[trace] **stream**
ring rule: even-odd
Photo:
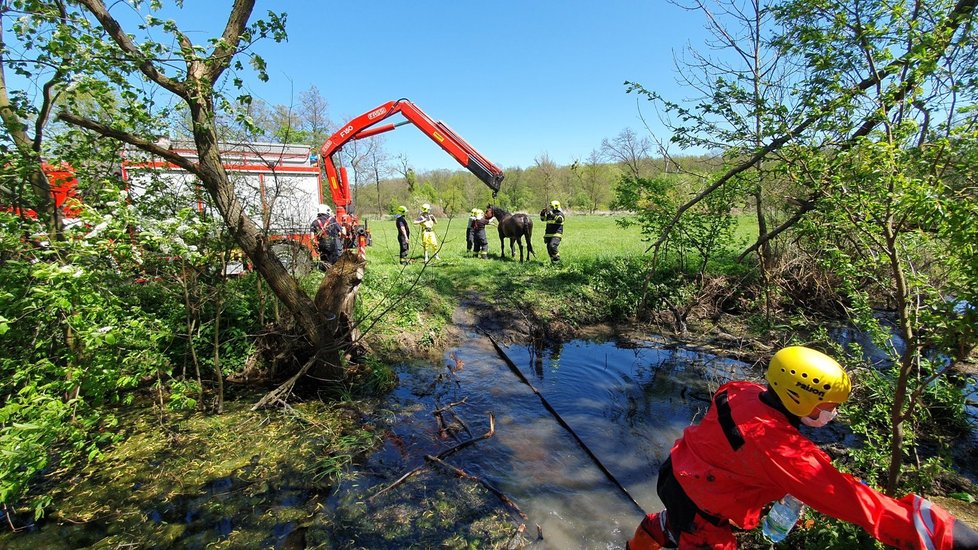
[[[712,391],[724,381],[743,377],[743,364],[678,348],[666,348],[650,342],[633,343],[574,340],[557,347],[538,349],[525,345],[504,346],[505,353],[590,451],[589,453],[544,404],[539,396],[509,368],[486,336],[469,327],[463,346],[447,351],[442,369],[427,364],[399,366],[400,384],[388,401],[390,431],[383,448],[368,459],[362,471],[390,472],[389,476],[340,487],[333,501],[347,501],[391,483],[399,475],[423,464],[425,454],[433,455],[487,431],[489,414],[495,417],[495,435],[451,455],[445,461],[487,481],[511,499],[527,515],[527,533],[532,548],[577,549],[622,549],[643,515],[639,508],[654,512],[662,506],[655,493],[657,469],[684,428],[706,411]],[[456,437],[440,438],[434,410],[450,405],[472,434],[461,430]],[[599,468],[592,454],[618,483]]]
[[[385,442],[321,501],[302,478],[251,490],[240,478],[220,478],[206,485],[199,496],[162,504],[146,503],[139,513],[160,530],[181,532],[173,540],[178,548],[204,548],[231,538],[235,529],[257,536],[262,548],[298,549],[326,541],[333,548],[461,547],[489,537],[481,520],[493,510],[509,510],[509,519],[527,526],[523,535],[532,549],[623,549],[644,513],[661,509],[655,490],[658,469],[683,429],[705,414],[713,390],[726,381],[760,376],[743,363],[648,338],[644,340],[582,339],[541,347],[530,344],[500,344],[519,376],[461,308],[455,323],[463,335],[458,345],[446,351],[439,362],[404,363],[395,368],[400,381],[380,408],[378,426]],[[113,526],[94,522],[87,524],[49,523],[45,531],[64,548],[104,547]],[[460,488],[476,485],[434,467],[424,457],[463,447],[443,461],[494,487],[527,517],[523,519],[494,494],[481,492],[477,500]],[[966,412],[973,427],[978,427],[978,384],[972,375],[965,388]],[[974,465],[968,450],[975,448],[978,429],[971,429],[969,443],[961,446],[956,465]],[[848,447],[859,444],[850,431],[822,433]],[[427,472],[413,477],[414,485],[398,485],[400,476],[416,470]],[[500,512],[494,525],[510,536],[506,512]],[[19,548],[44,547],[26,537],[18,540]],[[494,435],[480,440],[489,429],[491,415],[494,419]],[[961,472],[973,480],[978,478],[973,466]],[[841,334],[841,341],[855,341],[857,334]]]

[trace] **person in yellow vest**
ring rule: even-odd
[[[438,241],[434,230],[434,226],[437,222],[436,218],[431,214],[431,205],[426,203],[421,206],[421,212],[418,218],[414,220],[414,224],[419,225],[421,229],[421,236],[422,246],[424,253],[424,261],[429,263],[429,258],[436,260],[440,259],[437,252],[438,248]]]

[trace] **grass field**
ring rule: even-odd
[[[615,221],[625,218],[623,214],[601,215],[576,215],[572,213],[567,215],[560,250],[562,261],[566,263],[618,257],[634,257],[644,255],[650,243],[642,239],[640,229],[635,225],[625,228],[619,227]],[[387,264],[398,265],[398,246],[393,216],[380,219],[367,218],[367,224],[373,236],[373,245],[366,251],[370,265]],[[453,218],[441,218],[435,227],[441,249],[439,254],[443,263],[455,264],[454,260],[464,260],[481,261],[466,253],[465,230],[468,217]],[[534,222],[532,244],[536,254],[530,264],[550,264],[543,240],[545,225],[536,215],[530,214]],[[740,215],[738,219],[733,242],[740,243],[756,237],[756,220],[750,215]],[[487,229],[490,259],[499,261],[500,243],[496,228],[490,225]],[[411,259],[417,262],[423,259],[420,243],[420,231],[413,225],[409,254]],[[519,248],[516,247],[516,261],[519,257]],[[509,255],[508,239],[505,253]]]
[[[367,267],[358,302],[359,315],[375,334],[389,338],[394,349],[410,337],[409,348],[434,345],[460,302],[465,299],[474,297],[500,308],[517,309],[545,324],[555,320],[571,326],[577,326],[617,319],[633,314],[652,258],[637,226],[622,228],[615,223],[622,215],[576,215],[567,215],[560,251],[562,261],[551,265],[543,240],[544,223],[535,218],[532,242],[536,256],[524,264],[508,257],[500,261],[500,244],[496,228],[488,227],[489,259],[480,259],[465,251],[465,226],[468,218],[439,219],[435,229],[440,243],[439,260],[424,265],[419,232],[413,226],[409,256],[412,261],[407,267],[399,264],[394,218],[368,219],[367,223],[373,237],[373,244],[367,250]],[[746,223],[739,232],[753,231],[750,218],[745,218]]]
[[[579,215],[567,214],[564,232],[560,248],[562,260],[572,262],[587,258],[618,256],[633,256],[642,254],[647,246],[641,239],[639,229],[635,226],[624,229],[616,226],[615,220],[621,219],[621,215]],[[398,264],[398,246],[393,218],[389,217],[381,220],[369,219],[368,226],[373,236],[373,245],[368,250],[368,259],[373,263],[388,262]],[[439,254],[443,261],[466,258],[471,256],[466,254],[465,229],[468,217],[452,218],[440,218],[435,228],[442,249]],[[534,218],[532,245],[536,253],[535,263],[549,264],[549,260],[543,240],[545,224]],[[490,225],[487,229],[490,259],[499,260],[500,244],[496,228]],[[417,261],[423,258],[420,243],[420,233],[416,226],[412,226],[410,257]],[[516,247],[516,260],[520,250]],[[506,247],[508,256],[508,240]]]

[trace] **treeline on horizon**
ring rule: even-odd
[[[668,178],[677,186],[717,173],[721,166],[720,159],[706,155],[659,158],[645,157],[626,162],[603,161],[593,158],[587,161],[560,166],[545,156],[536,159],[534,166],[504,168],[505,177],[496,197],[492,198],[492,190],[472,174],[464,170],[437,169],[416,173],[412,172],[354,186],[353,193],[355,206],[360,214],[382,216],[390,214],[401,204],[413,210],[422,203],[430,203],[447,215],[461,215],[473,208],[483,208],[491,202],[511,211],[539,212],[552,200],[559,200],[564,210],[589,214],[611,211],[627,210],[629,205],[620,204],[616,199],[615,189],[623,177],[647,178]]]

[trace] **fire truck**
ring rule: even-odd
[[[346,167],[342,166],[339,153],[347,143],[390,131],[407,124],[412,124],[488,186],[495,196],[504,177],[503,171],[483,156],[443,122],[435,121],[409,100],[401,99],[388,102],[351,120],[326,140],[317,155],[308,146],[267,143],[221,143],[221,152],[226,171],[234,181],[239,199],[244,202],[246,211],[255,219],[266,221],[272,250],[286,266],[296,273],[308,272],[318,253],[308,225],[316,216],[318,204],[327,203],[324,176],[345,247],[363,254],[371,239],[368,227],[356,215]],[[124,179],[138,181],[130,175],[150,167],[154,177],[167,179],[173,189],[183,189],[184,196],[193,196],[194,177],[171,163],[144,160],[125,163]],[[175,152],[191,160],[197,160],[193,142],[174,142],[168,145]],[[400,114],[404,120],[392,122],[387,119]]]
[[[268,232],[272,252],[293,272],[302,274],[311,270],[314,249],[308,223],[314,218],[322,195],[320,172],[311,148],[307,145],[254,142],[221,142],[219,146],[224,167],[247,214]],[[174,204],[194,204],[201,212],[206,209],[202,191],[194,175],[171,163],[134,151],[128,152],[122,164],[122,176],[134,202],[151,192],[157,199],[162,195],[172,195]],[[193,141],[163,140],[161,144],[183,157],[196,163],[198,155]],[[232,273],[245,267],[239,264],[231,268]]]
[[[409,100],[403,98],[388,102],[357,117],[344,125],[323,144],[320,150],[319,162],[325,175],[333,202],[336,206],[335,216],[342,229],[348,248],[357,248],[362,255],[371,238],[365,224],[361,225],[352,208],[352,198],[346,168],[338,164],[340,150],[347,143],[393,130],[403,125],[411,123],[440,146],[445,151],[487,185],[492,190],[494,198],[504,177],[502,171],[478,152],[443,122],[435,121]],[[402,115],[404,120],[379,124],[395,115]]]
[[[317,253],[309,223],[316,217],[318,205],[326,202],[325,181],[344,240],[344,246],[363,254],[370,241],[369,229],[355,214],[346,167],[341,165],[339,152],[345,144],[392,130],[410,122],[487,185],[495,196],[504,177],[503,172],[479,153],[443,122],[435,121],[407,99],[390,101],[355,118],[343,126],[323,144],[318,154],[307,145],[252,142],[224,142],[219,145],[224,166],[248,215],[267,230],[272,250],[293,273],[301,274],[310,271]],[[206,209],[202,191],[194,175],[171,163],[139,151],[127,150],[121,164],[122,178],[133,200],[138,202],[144,196],[172,195],[173,204],[194,204],[202,211]],[[74,197],[77,183],[71,167],[44,166],[60,207]],[[163,139],[157,143],[194,162],[199,158],[193,141]],[[397,114],[405,119],[394,123],[387,120]]]
[[[76,219],[80,212],[81,201],[77,193],[77,180],[72,167],[67,162],[54,165],[47,162],[42,162],[42,170],[48,181],[56,208],[60,209],[65,223],[69,225]],[[18,206],[0,206],[0,211],[4,211],[34,219],[38,217],[37,212],[32,209],[21,210]]]

